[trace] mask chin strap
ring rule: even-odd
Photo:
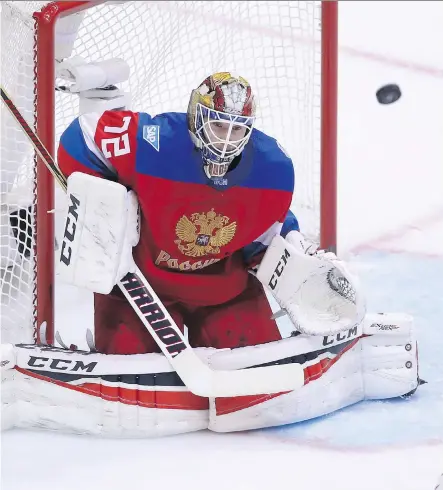
[[[222,177],[226,174],[228,170],[230,165],[234,159],[235,155],[224,159],[223,163],[217,162],[211,159],[212,153],[209,149],[203,147],[202,151],[203,153],[204,171],[208,178]],[[213,171],[216,170],[216,172]]]

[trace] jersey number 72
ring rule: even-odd
[[[130,146],[128,133],[127,131],[130,123],[131,117],[126,115],[123,119],[123,125],[120,127],[105,126],[104,131],[108,133],[119,134],[119,136],[108,138],[102,139],[101,144],[101,149],[105,157],[108,158],[115,156],[121,156],[130,153]]]

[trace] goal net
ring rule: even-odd
[[[336,53],[336,1],[217,1],[69,2],[1,1],[1,83],[30,125],[35,129],[50,152],[54,154],[61,133],[79,113],[79,97],[56,89],[55,68],[57,62],[77,56],[90,63],[119,58],[125,60],[130,69],[129,79],[118,86],[132,97],[129,109],[154,114],[169,111],[186,112],[190,91],[212,72],[229,71],[240,74],[250,82],[258,97],[258,115],[256,127],[277,139],[295,163],[296,185],[292,207],[304,232],[328,245],[334,245],[335,235]],[[30,144],[7,110],[1,106],[1,212],[0,217],[2,328],[3,342],[33,341],[52,342],[53,304],[53,283],[54,219],[63,200],[54,199],[52,178],[36,157]],[[61,31],[58,27],[62,21],[70,29]],[[69,51],[59,48],[70,44]]]

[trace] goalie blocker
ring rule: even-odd
[[[132,191],[128,191],[121,184],[76,172],[68,178],[68,202],[69,206],[65,222],[64,232],[60,248],[56,272],[58,277],[64,282],[102,294],[109,294],[118,281],[128,272],[136,272],[136,266],[132,257],[132,249],[139,241],[139,214],[137,195]]]
[[[238,431],[294,423],[327,414],[365,399],[385,399],[413,393],[419,384],[417,354],[413,318],[404,314],[369,314],[361,324],[347,331],[332,336],[297,336],[258,346],[219,350],[210,348],[196,349],[199,356],[216,369],[237,369],[277,363],[301,363],[306,384],[297,391],[262,395],[209,399],[192,394],[177,375],[165,357],[160,354],[112,355],[73,351],[32,345],[2,346],[2,428],[23,427],[36,427],[81,433],[131,437],[168,435],[207,429],[218,432]]]

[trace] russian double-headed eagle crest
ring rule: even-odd
[[[237,225],[236,221],[229,224],[229,218],[216,213],[213,208],[210,212],[204,213],[193,213],[189,219],[186,215],[182,216],[177,223],[175,230],[179,240],[174,241],[177,245],[180,251],[185,255],[193,257],[199,257],[210,254],[218,254],[221,248],[231,241],[235,234]]]

